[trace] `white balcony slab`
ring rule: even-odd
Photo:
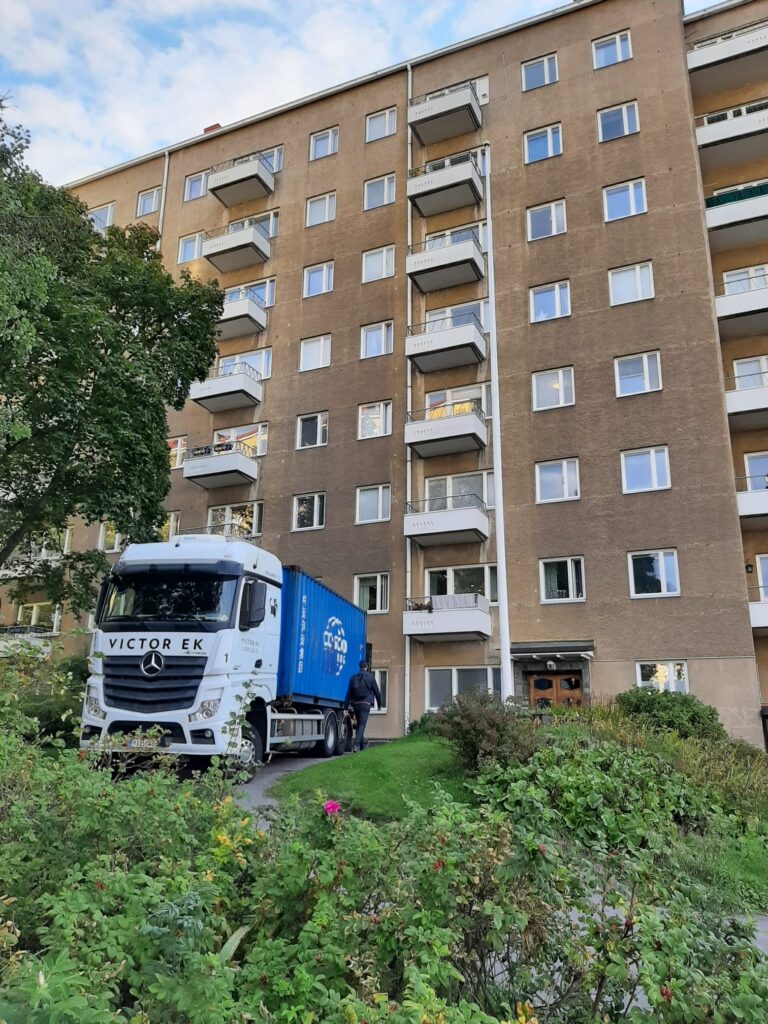
[[[691,87],[694,97],[734,91],[764,78],[766,54],[768,47],[768,20],[706,41],[688,51],[687,60],[690,75]]]
[[[406,258],[406,272],[415,286],[423,293],[427,293],[481,280],[485,274],[485,263],[483,254],[478,242],[471,238],[462,241],[441,245],[437,245],[433,248],[423,248],[416,252],[408,254]]]
[[[242,369],[193,383],[190,392],[190,399],[210,412],[217,412],[258,405],[262,402],[263,383],[252,373]]]
[[[756,530],[768,527],[768,490],[753,490],[749,491],[741,491],[737,494],[738,508],[743,530]]]
[[[448,157],[445,166],[438,168],[428,165],[425,171],[409,178],[407,182],[407,197],[424,218],[478,204],[483,200],[483,180],[475,160],[467,159],[453,164]]]
[[[733,430],[747,430],[768,428],[768,385],[750,388],[726,391],[726,404],[730,425]]]
[[[271,253],[270,242],[262,231],[253,224],[243,228],[204,239],[202,247],[202,255],[218,270],[223,273],[246,268],[269,260]]]
[[[21,654],[34,654],[42,660],[49,657],[53,649],[53,641],[60,635],[58,630],[48,631],[32,629],[28,631],[23,627],[11,627],[0,631],[0,658],[17,656]]]
[[[265,308],[249,298],[245,297],[226,302],[218,323],[218,336],[222,339],[230,339],[253,333],[261,333],[267,329],[267,312]]]
[[[486,336],[478,324],[472,322],[451,327],[427,331],[423,333],[409,335],[406,339],[405,354],[420,371],[424,373],[479,363],[486,358]]]
[[[768,193],[732,202],[705,210],[711,251],[715,253],[737,248],[746,248],[761,244],[768,236]]]
[[[409,603],[411,608],[403,613],[403,635],[424,642],[453,642],[486,639],[493,634],[489,600],[481,595],[450,595],[442,597],[438,596]],[[424,605],[422,610],[416,605]]]
[[[762,109],[706,124],[700,124],[696,129],[697,142],[700,150],[700,163],[704,172],[761,159],[765,156],[767,143],[766,136],[768,129],[768,109]]]
[[[489,519],[487,511],[480,507],[475,506],[466,508],[451,508],[434,511],[407,512],[404,517],[404,535],[413,539],[422,547],[450,544],[470,543],[486,541],[489,536]]]
[[[215,452],[211,449],[211,455],[192,457],[188,456],[184,463],[183,472],[184,479],[192,481],[205,489],[213,489],[254,483],[257,478],[257,461],[238,450]]]
[[[469,82],[458,88],[449,89],[438,95],[427,96],[410,105],[408,111],[408,125],[423,144],[428,145],[447,139],[460,136],[477,130],[482,125],[482,111],[475,91]]]
[[[483,419],[474,412],[468,412],[463,414],[432,418],[407,422],[405,426],[405,442],[418,455],[425,458],[483,449],[487,446],[487,428]]]
[[[768,601],[750,601],[749,606],[750,618],[752,630],[759,635],[768,635]]]
[[[208,189],[224,206],[231,207],[272,194],[275,188],[274,175],[260,158],[249,159],[210,174],[208,180]]]
[[[744,337],[768,333],[768,287],[764,288],[755,288],[716,296],[716,310],[719,322],[721,338]]]

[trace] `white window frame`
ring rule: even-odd
[[[528,243],[562,235],[567,232],[567,222],[566,201],[564,198],[526,209],[527,239]],[[532,230],[532,215],[545,210],[550,210],[550,223],[554,230],[547,234],[533,235]],[[562,230],[557,230],[558,222],[561,216],[562,222]]]
[[[611,307],[623,306],[645,301],[649,301],[655,298],[655,285],[652,261],[648,260],[639,263],[611,269],[608,273],[609,283],[609,299]],[[624,274],[630,271],[634,271],[636,297],[625,301],[617,302],[614,295],[614,287],[615,275]],[[650,280],[650,295],[641,295],[642,285],[642,272],[643,268],[648,268]]]
[[[192,234],[184,236],[180,236],[178,244],[177,261],[178,264],[186,263],[201,258],[203,240],[205,240],[205,232],[197,232]],[[187,258],[182,258],[182,251],[183,243],[190,240],[194,240],[194,255]]]
[[[152,188],[140,191],[137,196],[136,217],[143,217],[151,215],[159,210],[160,202],[162,191],[162,186],[157,186]],[[143,197],[151,197],[151,208],[142,212],[141,207]]]
[[[759,491],[768,490],[768,473],[765,475],[764,486],[753,486],[753,481],[763,477],[762,473],[753,472],[750,462],[751,459],[768,459],[768,451],[751,451],[744,454],[745,479],[748,491]]]
[[[330,260],[325,262],[309,266],[304,268],[303,279],[303,298],[317,297],[318,295],[327,294],[333,291],[334,281],[334,261]],[[323,286],[321,290],[317,292],[308,292],[308,287],[309,277],[312,272],[318,270],[322,271],[322,282]]]
[[[384,715],[388,713],[388,708],[389,672],[388,668],[381,668],[372,670],[383,698],[383,706],[375,709],[372,707],[369,713],[371,715]]]
[[[187,445],[187,435],[179,435],[167,438],[168,453],[169,459],[169,466],[171,470],[180,469],[183,465],[185,460]],[[171,465],[171,454],[175,454],[174,464]],[[176,442],[174,445],[170,442]]]
[[[109,554],[121,552],[123,539],[121,533],[115,529],[114,525],[106,521],[102,521],[99,528],[98,549],[103,552]],[[106,548],[107,532],[110,526],[114,534],[114,543],[112,547]]]
[[[561,121],[543,127],[526,131],[523,136],[523,147],[524,161],[525,165],[530,165],[544,162],[547,160],[555,158],[563,154],[563,129]],[[529,144],[532,138],[536,137],[546,135],[547,147],[547,156],[534,160],[530,159],[530,153]],[[555,131],[557,131],[559,138],[559,152],[554,152],[553,141]]]
[[[378,141],[396,134],[397,128],[397,110],[396,106],[392,106],[366,115],[365,126],[365,142],[368,143]],[[370,127],[373,119],[384,117],[384,123],[385,131],[381,134],[371,138]]]
[[[50,632],[52,634],[56,634],[60,632],[61,619],[61,610],[60,606],[54,605],[52,601],[37,601],[35,602],[26,602],[17,604],[15,617],[17,625],[24,625],[29,627],[39,625],[40,613],[40,609],[45,608],[51,608],[52,614],[52,626]],[[30,620],[28,623],[22,623],[23,613],[24,609],[31,609]]]
[[[279,227],[279,209],[273,209],[260,214],[252,215],[231,221],[227,225],[227,232],[232,233],[253,226],[259,227],[266,236],[270,239],[278,235]]]
[[[671,476],[669,458],[669,450],[667,445],[656,445],[637,449],[621,451],[620,456],[622,484],[622,494],[629,494],[646,493],[671,489]],[[652,487],[628,489],[626,470],[626,457],[643,455],[647,454],[650,460],[650,472]],[[666,470],[667,484],[660,485],[658,481],[657,454],[663,454]]]
[[[539,604],[552,605],[579,603],[586,603],[587,595],[585,565],[583,556],[562,556],[539,559]],[[583,593],[581,597],[555,598],[546,598],[545,573],[545,565],[565,561],[568,567],[568,589],[571,594],[575,592],[575,576],[574,567],[577,562],[581,564],[581,576]]]
[[[259,457],[267,454],[268,448],[268,432],[269,424],[267,420],[253,423],[218,429],[213,432],[212,445],[240,442],[247,445],[254,450],[254,454]],[[246,436],[253,433],[257,435],[255,439],[251,437],[245,439]],[[238,436],[240,431],[245,436]]]
[[[439,710],[440,705],[431,703],[431,672],[451,672],[451,700],[455,699],[459,695],[458,680],[458,672],[463,670],[478,671],[485,670],[487,678],[487,693],[494,693],[494,672],[500,671],[498,666],[486,665],[460,665],[458,666],[428,666],[425,671],[425,709],[431,713]]]
[[[689,679],[688,664],[686,659],[662,659],[658,660],[644,660],[636,662],[636,684],[638,688],[662,690],[664,692],[688,693],[690,685]],[[654,683],[646,683],[642,681],[642,670],[643,666],[665,666],[668,673],[668,680],[662,687]],[[673,688],[670,684],[675,674],[675,668],[678,664],[683,667],[684,689]]]
[[[634,600],[678,598],[682,593],[678,554],[676,547],[667,549],[654,549],[628,552],[627,557],[630,597]],[[644,556],[654,556],[658,558],[662,587],[662,591],[658,593],[641,594],[635,593],[635,584],[633,568],[633,558]],[[671,553],[674,557],[675,571],[677,582],[677,590],[673,592],[666,592],[666,569],[665,556]]]
[[[555,320],[570,317],[571,313],[570,280],[561,280],[563,281],[552,282],[529,288],[529,323],[532,325],[550,323]],[[535,320],[535,299],[537,295],[551,290],[555,293],[555,316]],[[567,311],[563,313],[563,303],[562,292],[564,288],[567,304]]]
[[[639,106],[636,100],[632,100],[624,103],[601,109],[597,111],[598,143],[602,143],[614,141],[639,133],[641,128],[639,114]],[[603,138],[603,127],[601,115],[611,113],[618,110],[622,110],[622,122],[624,130],[622,135],[609,138]],[[635,107],[635,116],[636,128],[633,132],[628,130],[628,111],[630,107]]]
[[[612,223],[648,213],[646,182],[645,177],[636,179],[611,185],[603,188],[603,210],[605,223]],[[628,190],[630,213],[617,217],[610,217],[608,203],[609,195],[624,189]],[[643,209],[637,209],[635,187],[638,183],[641,187]]]
[[[176,510],[166,512],[166,519],[160,531],[160,535],[165,541],[169,541],[179,534],[180,529],[181,511]],[[165,529],[167,525],[167,537]]]
[[[391,483],[382,484],[358,486],[356,492],[355,525],[368,525],[374,523],[391,521]],[[363,492],[378,491],[377,506],[378,518],[370,519],[360,519],[360,503]]]
[[[369,440],[392,435],[392,400],[381,400],[379,401],[370,402],[358,404],[358,425],[357,440]],[[362,432],[363,414],[363,409],[371,409],[378,406],[378,415],[384,425],[389,427],[380,433],[364,435]]]
[[[214,531],[215,524],[213,523],[214,513],[224,511],[224,521],[220,524],[225,530],[225,537],[227,534],[227,528],[237,524],[233,517],[233,509],[240,508],[248,505],[252,505],[252,519],[254,530],[249,536],[261,536],[263,529],[263,501],[248,501],[244,502],[235,502],[225,505],[210,506],[207,511],[207,526],[210,532]]]
[[[468,302],[427,310],[425,314],[426,318],[425,325],[426,333],[431,333],[431,324],[435,324],[434,330],[438,331],[457,325],[453,323],[447,325],[441,323],[441,321],[452,321],[456,318],[461,319],[463,314],[474,307],[479,307],[479,314],[478,319],[482,329],[486,331],[489,318],[489,300],[487,297]]]
[[[469,232],[474,232],[475,240],[479,245],[482,252],[486,253],[488,248],[487,235],[487,221],[483,220],[428,233],[425,237],[426,249],[428,251],[434,248],[441,248],[446,245],[458,244],[468,239],[459,237],[458,241],[453,237],[465,235]]]
[[[379,358],[393,353],[393,320],[386,320],[379,322],[365,325],[361,327],[361,338],[360,359]],[[371,354],[366,354],[366,332],[376,329],[381,329],[382,335],[382,341],[386,342],[385,351]]]
[[[297,451],[310,450],[328,445],[329,421],[329,414],[327,410],[308,414],[304,414],[297,416],[296,434],[296,440],[295,447]],[[302,427],[303,423],[310,420],[317,420],[316,426],[318,441],[314,444],[301,444]]]
[[[733,379],[735,390],[748,390],[752,388],[765,385],[768,381],[768,354],[754,355],[733,360]],[[759,377],[759,384],[751,384],[746,386],[740,385],[739,381],[747,377],[752,378]],[[743,367],[750,363],[756,362],[760,369],[756,372],[742,372]]]
[[[200,171],[186,176],[184,186],[184,202],[190,202],[202,198],[208,194],[208,185],[209,171]],[[200,178],[202,185],[200,195],[189,196],[191,182]]]
[[[580,489],[579,460],[576,456],[563,459],[535,463],[535,470],[536,504],[548,504],[579,500],[581,496]],[[562,486],[562,496],[553,498],[543,498],[541,492],[541,469],[560,466]],[[572,494],[568,493],[570,471],[575,465],[575,480],[576,492]]]
[[[455,583],[455,575],[456,571],[472,569],[484,569],[482,595],[488,600],[490,605],[494,607],[498,605],[498,576],[497,563],[473,563],[468,565],[440,566],[430,567],[424,570],[424,596],[430,596],[430,573],[441,572],[447,572],[447,596],[456,596]],[[495,572],[496,578],[496,599],[492,599],[493,589],[492,580]],[[472,592],[460,592],[463,593],[474,593]]]
[[[491,385],[489,381],[483,381],[472,384],[439,389],[425,393],[426,413],[426,419],[438,417],[429,417],[429,412],[443,407],[465,402],[479,401],[484,417],[489,421],[492,417],[492,400]],[[471,394],[476,390],[477,394]]]
[[[364,193],[363,210],[368,211],[381,208],[394,203],[396,198],[396,174],[393,172],[375,178],[364,181]],[[384,202],[375,205],[370,205],[369,200],[369,186],[384,182]]]
[[[593,70],[602,70],[627,61],[633,58],[633,53],[631,37],[631,31],[627,29],[601,37],[592,41],[592,48]],[[598,64],[597,59],[598,49],[599,44],[614,42],[616,47],[617,59],[607,64]],[[622,55],[622,39],[626,37],[628,53],[627,57]]]
[[[300,339],[299,352],[299,363],[298,370],[302,373],[311,372],[327,367],[331,365],[331,358],[332,334],[326,334],[308,338]],[[319,343],[322,362],[315,366],[309,366],[303,365],[305,353],[305,347],[311,343]]]
[[[271,170],[273,174],[279,173],[283,169],[284,148],[282,143],[259,151],[262,158]]]
[[[324,529],[326,518],[326,492],[305,492],[305,493],[293,495],[292,532],[306,532]],[[298,506],[299,500],[313,498],[313,525],[304,527],[297,526]],[[322,505],[322,516],[319,514],[321,503]],[[317,500],[322,498],[322,503]]]
[[[637,397],[644,394],[648,394],[663,390],[661,359],[660,350],[650,350],[646,352],[628,354],[614,359],[614,370],[616,393],[617,398]],[[643,373],[644,383],[650,385],[649,358],[655,356],[659,383],[658,388],[648,386],[642,391],[623,394],[621,388],[620,364],[626,360],[642,358],[643,364]]]
[[[362,283],[369,283],[395,276],[395,245],[385,246],[362,252],[362,262],[361,279]],[[366,263],[376,257],[380,257],[382,273],[377,276],[366,276]]]
[[[276,277],[271,277],[235,286],[232,286],[224,289],[225,295],[225,302],[233,300],[228,297],[233,295],[233,299],[237,299],[243,294],[244,290],[253,289],[259,296],[265,307],[269,307],[274,305],[276,288]],[[263,295],[258,294],[263,291]]]
[[[521,63],[521,86],[522,92],[528,92],[554,84],[559,81],[559,65],[557,52],[553,52]],[[526,83],[526,69],[530,68],[541,63],[544,67],[544,80],[541,85],[528,86]],[[550,61],[554,61],[554,77],[552,77],[551,65]]]
[[[305,221],[305,227],[310,228],[334,221],[336,216],[336,191],[332,191],[327,193],[308,198],[306,202]],[[322,219],[316,220],[310,222],[310,210],[313,204],[322,204],[323,215]]]
[[[390,572],[368,572],[354,575],[354,603],[369,615],[379,615],[388,614],[390,610]],[[378,607],[374,609],[361,608],[360,600],[360,584],[362,580],[368,580],[376,578],[376,602]]]
[[[575,384],[575,372],[574,365],[560,367],[537,371],[531,373],[532,407],[532,412],[550,411],[576,405]],[[570,375],[570,381],[571,401],[561,401],[556,404],[537,406],[537,378],[557,373],[557,380],[556,385],[553,389],[561,399],[565,396],[566,386],[566,375]]]
[[[482,492],[479,496],[486,506],[487,510],[495,509],[495,487],[493,470],[485,470],[481,469],[464,473],[450,474],[440,474],[433,477],[424,477],[424,493],[426,501],[434,500],[429,496],[430,484],[439,481],[445,481],[446,499],[450,499],[457,496],[454,489],[454,482],[469,477],[480,476],[482,480]]]
[[[92,208],[87,211],[88,216],[94,230],[100,234],[104,235],[108,227],[112,226],[114,222],[115,202],[113,201],[108,203]],[[99,214],[103,211],[107,211],[105,219],[103,223],[96,223],[93,216]]]
[[[272,349],[270,346],[219,357],[217,365],[220,375],[225,375],[225,371],[231,367],[230,373],[237,372],[237,367],[241,365],[248,366],[260,375],[261,381],[271,378],[272,356]],[[261,368],[252,365],[249,357],[260,357]]]
[[[728,270],[723,273],[723,287],[725,295],[737,294],[763,288],[768,287],[768,263]],[[748,284],[746,288],[734,287],[729,286],[743,282]],[[746,276],[736,277],[736,275],[746,275]]]
[[[337,125],[310,134],[309,145],[309,161],[312,162],[334,155],[338,152],[339,140],[339,126]],[[327,138],[329,145],[328,152],[317,155],[315,153],[315,145],[321,140]]]

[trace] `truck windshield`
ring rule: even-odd
[[[224,628],[229,624],[236,594],[238,578],[193,571],[181,573],[157,571],[110,578],[99,626],[103,628],[148,628],[155,623],[162,623],[164,628],[175,627],[212,631]]]

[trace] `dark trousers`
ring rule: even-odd
[[[360,749],[364,749],[366,745],[365,736],[365,731],[372,705],[366,702],[352,704],[357,721],[357,729],[354,741],[354,745]]]

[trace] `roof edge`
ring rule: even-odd
[[[683,22],[687,24],[718,13],[742,6],[752,2],[752,0],[721,0],[721,2],[688,15],[684,15]]]

